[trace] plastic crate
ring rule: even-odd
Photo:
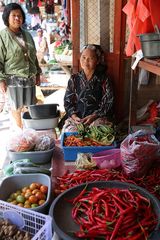
[[[72,161],[76,160],[77,156],[77,153],[96,153],[102,151],[116,148],[116,144],[115,141],[112,145],[106,146],[87,146],[79,147],[75,146],[74,148],[74,146],[68,147],[64,146],[64,140],[67,136],[71,135],[75,135],[78,133],[76,132],[65,132],[62,134],[61,141],[61,145],[63,150],[64,156],[64,160],[67,161]]]
[[[32,238],[32,240],[51,240],[52,238],[52,219],[50,216],[40,213],[24,208],[8,203],[4,201],[0,200],[0,218],[3,218],[3,212],[7,210],[11,210],[16,212],[21,216],[22,216],[25,222],[25,225],[23,229],[22,229],[30,234]]]

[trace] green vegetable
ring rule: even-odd
[[[89,127],[82,124],[78,124],[77,127],[78,133],[82,138],[87,137],[99,143],[99,144],[106,145],[111,145],[115,139],[115,135],[114,130],[110,125],[105,125],[91,126]]]
[[[18,167],[14,169],[14,174],[23,174],[38,173],[42,173],[48,175],[52,174],[51,173],[50,170],[46,168],[36,167]]]
[[[14,169],[17,167],[40,167],[36,164],[31,162],[15,162],[17,163],[13,163]]]
[[[16,160],[12,162],[4,167],[3,172],[5,176],[9,176],[13,175],[14,165],[14,164],[19,163],[28,163],[32,161],[29,159],[19,159],[21,160]]]
[[[21,195],[19,195],[16,197],[16,201],[19,203],[24,203],[25,201],[25,197]]]

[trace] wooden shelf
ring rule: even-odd
[[[154,59],[156,60],[151,59],[147,59],[145,58],[139,62],[138,67],[142,68],[157,75],[160,75],[160,59]]]
[[[131,68],[131,76],[130,93],[130,97],[129,114],[129,132],[131,126],[136,125],[136,121],[137,105],[137,95],[138,89],[137,91],[138,86],[138,82],[139,68],[143,69],[159,76],[160,76],[160,59],[149,59],[145,58],[142,60],[140,60],[135,70],[132,70]]]

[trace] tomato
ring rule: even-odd
[[[37,187],[36,183],[31,183],[29,187],[31,191],[37,188]]]
[[[25,201],[25,197],[21,195],[19,195],[16,197],[16,201],[19,203],[24,203]]]
[[[17,201],[15,200],[14,199],[11,203],[15,205],[17,205]]]
[[[39,189],[34,189],[32,192],[33,196],[34,195],[38,192],[39,192]]]
[[[16,193],[17,195],[21,195],[21,190],[17,190]]]
[[[33,203],[37,203],[38,202],[38,198],[34,195],[31,195],[28,200],[30,200],[28,201],[32,204]]]
[[[24,196],[26,199],[30,199],[29,198],[32,194],[32,193],[28,191],[28,193],[27,191]]]
[[[29,199],[28,201],[27,199],[24,203],[24,205],[30,205]]]
[[[30,187],[26,186],[22,188],[22,192],[25,193],[26,191],[26,190]]]
[[[41,189],[40,188],[42,184],[41,183],[37,183],[36,181],[35,185],[36,183],[37,189]]]
[[[42,199],[41,201],[40,199],[38,203],[39,205],[40,206],[45,203],[45,200]]]
[[[26,192],[28,192],[32,193],[32,190],[28,188],[27,190],[26,188]]]
[[[12,193],[9,198],[12,198],[10,199],[15,200],[18,195],[16,193]]]
[[[31,208],[39,207],[38,206],[38,204],[34,204],[36,203],[32,204],[31,203]]]
[[[48,187],[44,185],[43,184],[40,188],[40,191],[45,194],[47,194],[48,190]]]
[[[22,203],[18,203],[17,206],[24,207],[24,204]]]
[[[26,204],[25,203],[24,208],[30,208],[32,207],[28,204]]]
[[[38,199],[39,200],[45,200],[46,198],[45,194],[40,191],[35,194],[35,195]]]

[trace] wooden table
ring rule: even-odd
[[[71,76],[71,72],[72,62],[68,61],[57,61],[57,62],[59,65],[63,70],[69,77]]]

